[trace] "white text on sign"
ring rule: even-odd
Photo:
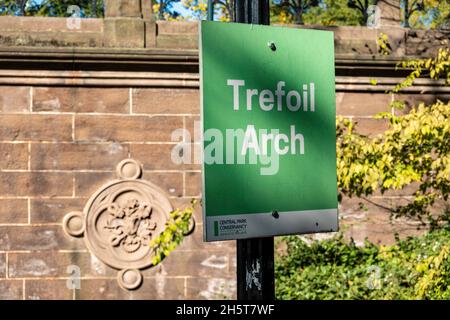
[[[246,107],[248,111],[252,111],[253,100],[257,99],[260,108],[265,111],[272,111],[276,105],[276,111],[283,111],[283,105],[287,106],[287,109],[293,112],[299,111],[302,107],[302,111],[307,112],[307,111],[314,112],[315,110],[315,87],[314,83],[300,85],[303,89],[301,94],[298,90],[290,90],[287,94],[284,88],[286,84],[284,81],[278,81],[276,88],[274,92],[268,89],[264,89],[260,91],[256,89],[245,89],[245,80],[239,80],[229,79],[227,81],[227,85],[232,87],[233,91],[233,108],[236,112],[241,109],[239,104],[241,91],[245,92],[246,98]]]

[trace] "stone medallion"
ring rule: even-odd
[[[86,245],[92,254],[111,267],[120,270],[118,274],[118,281],[121,287],[130,290],[138,288],[144,280],[139,270],[152,266],[153,249],[149,245],[151,239],[157,236],[164,230],[165,224],[173,207],[161,189],[149,182],[141,179],[142,169],[141,164],[131,158],[121,162],[117,167],[117,179],[103,186],[91,196],[82,212],[70,212],[64,217],[63,224],[64,231],[69,235],[75,237],[83,236]]]

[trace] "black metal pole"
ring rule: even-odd
[[[253,239],[237,240],[237,296],[238,300],[274,300],[275,295],[274,282],[274,237],[258,238]],[[270,25],[269,4],[269,0],[235,0],[235,22],[252,24]]]
[[[237,296],[238,300],[274,300],[274,240],[273,236],[266,238],[261,238],[237,240]]]
[[[212,0],[208,0],[207,5],[207,20],[209,21],[213,21],[214,19],[214,1]]]
[[[251,24],[256,24],[269,25],[270,23],[269,0],[235,0],[235,22]]]

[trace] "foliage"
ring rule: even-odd
[[[307,24],[331,26],[351,25],[367,25],[370,17],[370,6],[377,4],[378,0],[335,0],[303,1],[297,0],[293,1],[275,0],[271,9],[271,21],[275,23],[303,23]],[[401,0],[401,8],[404,26],[416,28],[437,28],[450,29],[450,0]]]
[[[379,54],[384,55],[390,55],[392,51],[392,49],[390,45],[388,36],[386,34],[382,33],[381,32],[377,39],[378,51]]]
[[[16,15],[25,16],[27,12],[27,6],[29,6],[30,5],[28,0],[0,0],[0,15]]]
[[[64,17],[71,16],[73,12],[69,10],[69,6],[78,6],[80,9],[80,17],[101,17],[104,15],[103,10],[103,0],[45,0],[41,1],[31,0],[0,0],[0,15],[39,16]]]
[[[193,215],[194,209],[197,204],[197,200],[191,200],[191,206],[183,210],[177,209],[170,213],[170,217],[166,223],[164,231],[150,242],[150,247],[152,247],[154,251],[154,257],[152,261],[153,265],[157,265],[175,249],[182,241],[187,234],[189,234],[193,227]]]
[[[449,29],[450,27],[450,0],[402,0],[401,7],[403,23],[402,21],[403,27],[422,28],[430,29],[428,28]]]
[[[412,70],[412,71],[406,78],[406,79],[396,86],[393,90],[394,94],[412,85],[416,79],[422,76],[427,76],[434,80],[445,79],[447,85],[450,85],[450,49],[446,48],[441,48],[438,52],[437,56],[432,58],[426,59],[409,60],[402,62],[397,65],[397,69],[401,69]]]
[[[182,0],[181,2],[183,6],[187,9],[189,9],[192,14],[193,15],[185,17],[185,19],[202,20],[206,19],[207,15],[207,1],[205,0]]]
[[[430,8],[428,13],[431,19],[430,28],[441,29],[445,29],[450,30],[450,0],[434,0],[434,5]]]
[[[155,0],[153,6],[153,12],[157,14],[157,19],[162,20],[176,20],[180,18],[181,17],[179,12],[178,12],[173,8],[174,4],[180,2],[180,0]]]
[[[311,8],[316,7],[320,4],[320,0],[273,0],[273,3],[285,12],[285,14],[289,14],[292,17],[296,24],[300,24],[300,25],[304,24],[303,15],[308,12]]]
[[[369,195],[380,189],[382,193],[390,189],[401,189],[413,182],[419,183],[413,199],[410,203],[395,208],[394,213],[398,216],[403,215],[414,216],[421,220],[424,215],[435,227],[443,216],[434,217],[431,213],[431,207],[438,200],[447,201],[450,193],[450,103],[446,104],[439,102],[429,107],[422,104],[415,108],[407,115],[399,116],[386,112],[378,116],[389,120],[390,127],[385,133],[372,139],[358,134],[354,132],[354,123],[347,119],[338,118],[338,129],[340,136],[338,140],[338,182],[341,193],[351,196]]]
[[[213,0],[214,7],[215,13],[216,11],[219,17],[219,20],[223,22],[234,21],[234,0]]]
[[[412,108],[409,113],[397,116],[394,112],[382,112],[375,118],[388,120],[389,128],[383,134],[372,138],[356,133],[355,129],[356,123],[341,117],[337,118],[337,150],[338,186],[342,195],[353,196],[366,196],[378,191],[382,193],[391,190],[401,189],[413,183],[417,183],[412,199],[409,203],[392,208],[393,216],[403,216],[414,217],[423,222],[428,222],[431,228],[437,227],[442,223],[448,220],[448,202],[450,193],[450,102],[437,102],[429,106],[422,104]],[[427,70],[433,79],[438,79],[443,76],[448,80],[449,74],[449,49],[442,49],[435,58],[403,62],[399,65],[404,68],[409,68],[413,70],[405,80],[394,88],[394,92],[398,92],[402,89],[413,84],[414,80]],[[447,208],[441,215],[432,215],[433,206],[438,202],[443,203]],[[394,101],[391,105],[394,110],[405,103],[401,101]]]
[[[360,24],[362,25],[366,25],[369,17],[369,13],[368,10],[371,5],[375,5],[377,4],[377,0],[348,0],[348,7],[358,11],[360,15]]]
[[[401,5],[403,16],[403,26],[409,28],[410,26],[410,19],[414,14],[418,14],[421,13],[425,11],[425,6],[424,1],[420,0],[402,0],[402,7]]]
[[[362,21],[362,14],[357,10],[348,7],[348,0],[324,0],[323,5],[312,8],[304,16],[305,23],[310,24],[329,26],[352,26],[361,25]]]
[[[292,14],[284,8],[279,5],[278,5],[271,1],[270,6],[270,20],[271,24],[290,24],[294,23],[294,18]]]
[[[411,237],[404,240],[397,240],[397,244],[390,246],[380,246],[366,241],[364,246],[356,246],[353,241],[346,242],[341,235],[332,239],[313,242],[309,244],[299,236],[284,237],[278,240],[278,247],[284,244],[287,249],[277,253],[275,266],[276,282],[276,295],[278,299],[422,299],[450,299],[450,259],[449,252],[450,230],[444,229],[429,233],[421,237]]]
[[[271,3],[271,22],[287,24],[292,23],[298,23],[299,18],[301,22],[310,25],[338,26],[347,25],[360,25],[361,23],[362,17],[359,11],[352,9],[348,7],[348,0],[324,0],[309,2],[302,2],[303,10],[297,14],[294,9],[295,3],[294,2],[289,5],[288,1],[276,0]],[[301,18],[297,15],[301,13]]]

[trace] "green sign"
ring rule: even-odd
[[[204,232],[206,241],[239,239],[281,235],[336,231],[338,227],[337,202],[335,106],[334,40],[332,32],[312,30],[202,21],[200,39],[203,151],[203,196]]]

